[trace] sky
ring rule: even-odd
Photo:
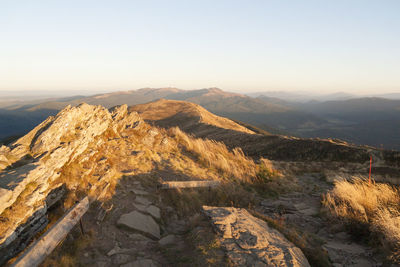
[[[67,0],[0,0],[0,91],[49,90],[53,91],[68,90],[78,91],[97,90],[107,91],[135,89],[146,87],[175,87],[186,89],[217,87],[227,90],[245,93],[259,91],[291,91],[367,93],[400,92],[400,0],[336,0],[332,1],[308,0],[301,1],[293,0],[236,1],[230,0],[175,1]]]

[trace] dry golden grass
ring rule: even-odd
[[[346,180],[340,181],[335,183],[335,187],[329,192],[325,196],[324,204],[328,207],[339,217],[348,218],[362,222],[370,222],[380,209],[384,209],[399,206],[400,197],[398,190],[391,186],[386,184],[373,184],[369,185],[368,182],[356,177],[352,182]]]
[[[232,152],[222,143],[211,140],[194,138],[189,136],[176,127],[169,130],[169,134],[174,137],[177,143],[187,151],[196,157],[202,168],[205,168],[215,170],[220,174],[222,178],[229,179],[238,179],[245,182],[252,182],[252,179],[257,175],[257,166],[254,161],[244,155],[240,148],[235,148]]]
[[[239,193],[232,189],[240,185],[245,185],[248,192],[260,191],[264,192],[271,191],[277,192],[279,188],[286,187],[286,183],[281,183],[281,174],[275,170],[270,160],[262,159],[258,165],[251,159],[245,156],[240,149],[229,150],[224,144],[210,140],[199,139],[188,135],[177,128],[166,130],[157,128],[144,123],[139,128],[126,130],[125,134],[126,138],[120,138],[111,132],[107,132],[100,138],[104,141],[98,146],[96,141],[88,147],[87,151],[75,160],[66,165],[61,171],[62,176],[54,182],[65,183],[72,191],[66,204],[67,208],[78,200],[80,195],[85,193],[91,197],[96,198],[103,193],[103,200],[111,199],[119,180],[124,174],[135,175],[149,173],[156,169],[171,171],[184,174],[195,179],[222,180],[228,183],[218,195],[222,203],[238,202],[235,198]],[[187,203],[191,205],[195,202],[194,198]],[[149,138],[151,130],[155,133],[153,137]]]
[[[379,239],[384,248],[394,251],[398,251],[400,247],[400,193],[398,189],[393,186],[386,184],[376,183],[370,184],[366,181],[356,177],[352,182],[345,180],[336,182],[334,188],[324,196],[323,203],[330,211],[333,215],[343,221],[349,226],[352,233],[358,235],[367,235],[372,234],[379,237]],[[400,255],[392,254],[392,259],[396,261],[400,261]]]
[[[255,194],[250,191],[248,191],[238,184],[229,182],[224,182],[218,187],[211,189],[206,188],[192,189],[185,189],[167,190],[162,192],[163,202],[168,205],[173,206],[178,215],[182,217],[186,217],[202,211],[202,205],[215,206],[231,206],[245,208],[254,207],[256,202]]]

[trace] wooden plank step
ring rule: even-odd
[[[38,240],[31,246],[27,250],[12,266],[19,267],[38,266],[57,246],[66,236],[71,230],[80,220],[82,216],[86,213],[89,207],[89,202],[88,197],[86,197],[78,203],[68,212],[54,225]]]
[[[161,189],[166,189],[183,188],[187,188],[206,187],[215,187],[219,185],[220,183],[220,181],[170,181],[166,182],[162,182],[160,186]]]

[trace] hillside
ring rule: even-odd
[[[199,138],[207,138],[222,142],[230,148],[240,147],[245,154],[257,160],[261,157],[265,157],[272,160],[283,161],[310,162],[338,162],[360,164],[367,162],[371,153],[375,155],[377,161],[381,161],[385,158],[391,158],[399,153],[381,150],[376,150],[370,147],[362,146],[358,146],[337,140],[327,139],[314,139],[300,138],[278,135],[273,135],[269,133],[258,134],[243,130],[243,127],[227,119],[216,116],[199,106],[188,102],[167,100],[160,100],[153,102],[130,107],[130,110],[138,112],[140,116],[150,123],[166,129],[177,126],[184,131]],[[395,160],[387,163],[391,168],[396,166],[400,168],[400,161]]]
[[[266,264],[289,266],[329,266],[332,262],[346,265],[350,262],[362,264],[383,260],[385,255],[332,230],[337,229],[345,230],[343,225],[316,216],[322,207],[320,197],[333,187],[326,181],[366,173],[369,152],[374,155],[374,179],[399,183],[399,178],[384,171],[396,169],[398,174],[400,154],[328,140],[301,139],[289,137],[257,134],[228,119],[216,116],[196,104],[181,101],[161,100],[155,102],[129,108],[125,105],[108,110],[103,107],[84,104],[74,107],[68,106],[55,116],[48,118],[26,135],[10,145],[0,147],[0,252],[0,261],[4,263],[15,256],[48,229],[77,201],[87,196],[90,202],[89,212],[82,218],[86,234],[82,235],[77,227],[71,232],[71,236],[46,259],[42,266],[100,265],[111,266],[127,264],[144,264],[157,266],[206,265],[211,262],[218,266]],[[167,181],[203,181],[220,181],[216,188],[158,191],[159,183]],[[231,224],[231,218],[238,222],[237,228],[232,228],[235,238],[225,231]],[[286,218],[285,225],[279,224],[278,209]],[[330,238],[331,234],[339,238],[333,242]],[[335,259],[337,252],[344,256]],[[249,235],[236,235],[246,231]],[[302,241],[295,236],[305,236]],[[255,237],[259,242],[252,244]]]

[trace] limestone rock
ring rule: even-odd
[[[125,227],[130,229],[139,231],[152,237],[158,239],[160,238],[160,228],[159,226],[154,220],[151,216],[143,214],[143,213],[137,211],[133,211],[133,212],[126,214],[122,215],[118,221],[117,224],[119,226]]]
[[[213,224],[220,236],[221,242],[227,251],[227,255],[234,265],[241,266],[310,266],[302,251],[291,243],[280,233],[276,230],[269,227],[266,222],[254,217],[244,209],[240,209],[228,207],[216,207],[202,206],[206,215],[209,216]]]
[[[11,164],[7,157],[3,154],[0,154],[0,170],[1,170],[5,168]]]

